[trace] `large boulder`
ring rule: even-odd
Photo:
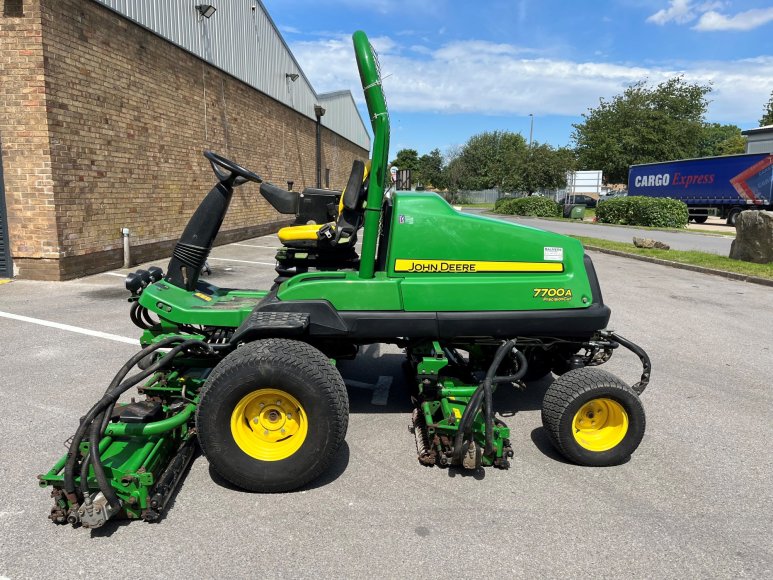
[[[732,243],[729,258],[757,263],[773,263],[773,211],[759,211],[753,210],[741,212],[738,216],[736,222],[736,238]]]
[[[633,237],[633,245],[639,248],[652,249],[658,249],[669,250],[670,246],[667,244],[660,241],[648,238]]]

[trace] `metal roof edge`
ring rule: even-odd
[[[746,130],[741,132],[742,135],[746,135],[760,133],[773,132],[773,124],[768,125],[755,128]]]
[[[360,122],[363,129],[368,137],[371,145],[372,143],[372,137],[368,128],[364,122],[358,108],[352,92],[347,89],[317,94],[318,100],[328,100],[340,96],[348,96]]]
[[[225,70],[171,39],[166,37],[144,24],[128,16],[109,5],[96,0],[90,1],[149,32],[155,36],[193,56],[208,65],[244,84],[254,90],[291,109],[304,117],[315,119],[315,117],[286,104],[281,102],[271,95],[259,89],[236,75]],[[316,91],[289,47],[262,0],[251,0],[258,4],[268,20],[288,54],[309,87],[316,100],[320,100],[320,94]],[[356,114],[368,137],[370,147],[372,139],[362,118],[351,93],[352,92],[347,89],[324,94],[348,92],[354,105]],[[359,143],[353,141],[329,126],[325,127],[345,139],[360,147]]]

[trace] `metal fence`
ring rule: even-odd
[[[529,194],[525,192],[502,192],[496,188],[481,190],[461,190],[454,193],[444,192],[440,194],[447,199],[456,203],[468,204],[485,203],[494,203],[501,198],[514,198],[527,197]],[[566,189],[556,189],[552,190],[541,190],[531,194],[548,198],[558,202],[562,200],[567,194]]]
[[[455,195],[460,199],[460,203],[493,203],[502,196],[499,190],[495,188],[491,189],[472,191],[460,191]]]

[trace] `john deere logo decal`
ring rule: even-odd
[[[563,272],[563,263],[486,261],[464,260],[422,260],[396,259],[395,264],[395,272],[432,273],[472,273],[495,272]]]

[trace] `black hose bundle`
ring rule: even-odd
[[[497,350],[490,366],[483,381],[474,392],[461,417],[454,443],[453,457],[456,461],[460,461],[467,447],[472,440],[472,425],[474,418],[482,406],[484,414],[485,430],[485,454],[491,454],[493,450],[493,429],[494,425],[493,396],[493,384],[512,382],[518,381],[526,374],[528,363],[524,354],[514,348],[518,340],[512,339],[502,344]],[[512,349],[514,352],[517,363],[517,369],[514,375],[504,376],[496,376],[496,372],[504,359]]]
[[[100,490],[113,509],[120,510],[120,502],[106,475],[99,456],[99,444],[110,420],[114,406],[121,394],[156,372],[170,365],[178,354],[193,347],[202,348],[208,352],[212,351],[211,346],[199,340],[186,340],[180,337],[171,337],[144,348],[129,359],[116,374],[102,397],[88,412],[82,419],[69,447],[64,470],[64,489],[69,499],[79,502],[88,496],[88,473],[90,464],[93,468]],[[166,347],[172,347],[170,351],[147,368],[125,380],[127,374],[139,361],[157,350]],[[80,465],[81,497],[77,497],[75,482],[75,472],[79,455],[79,448],[88,429],[89,455],[83,458]]]
[[[155,326],[158,322],[153,320],[149,312],[145,307],[140,305],[138,301],[134,301],[131,306],[129,315],[132,322],[142,330],[149,329]]]

